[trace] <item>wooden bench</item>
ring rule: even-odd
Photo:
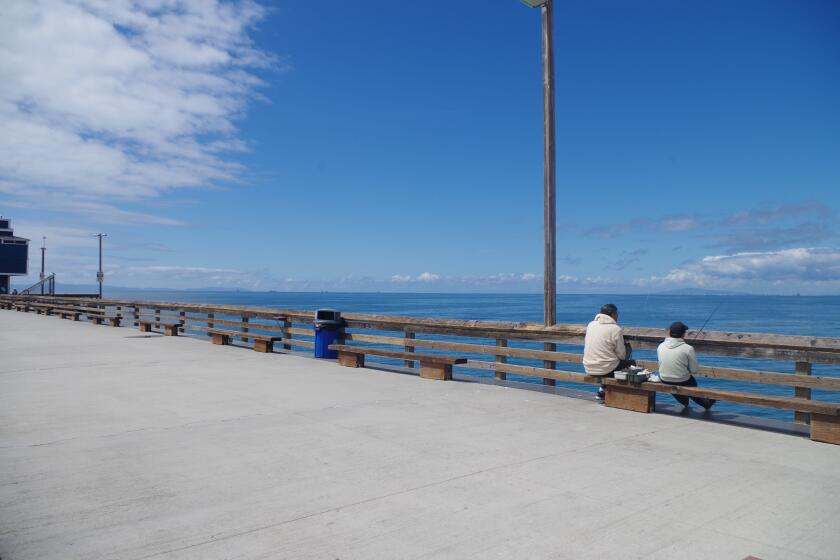
[[[420,363],[420,377],[425,379],[452,380],[452,365],[466,363],[466,358],[398,351],[337,344],[329,345],[330,350],[338,351],[338,364],[349,367],[365,367],[364,355],[371,355],[399,359],[416,361]]]
[[[180,323],[168,323],[146,320],[138,320],[138,327],[141,332],[148,333],[153,331],[153,326],[163,327],[165,335],[170,336],[178,336],[178,331],[183,325]]]
[[[15,303],[14,306],[15,310],[19,311],[20,312],[27,312],[31,309],[28,303]]]
[[[122,318],[120,316],[108,315],[104,312],[100,313],[96,313],[88,312],[86,314],[87,318],[95,324],[100,325],[106,323],[113,327],[119,327],[121,323]]]
[[[79,321],[80,313],[75,310],[61,309],[56,312],[63,319],[70,319],[74,321]]]
[[[55,307],[54,305],[46,304],[33,303],[29,306],[34,309],[37,314],[46,315],[51,315]]]
[[[276,341],[282,340],[282,337],[267,335],[251,332],[246,332],[216,329],[208,329],[207,333],[211,335],[213,344],[220,345],[229,345],[231,338],[237,338],[253,340],[254,344],[253,349],[258,352],[267,353],[273,352],[273,346]]]
[[[697,387],[688,387],[648,382],[633,384],[607,377],[604,381],[605,387],[605,406],[646,413],[654,411],[656,393],[665,393],[690,397],[699,397],[723,401],[782,409],[810,414],[811,440],[840,444],[840,404],[819,401],[796,397],[784,397]]]

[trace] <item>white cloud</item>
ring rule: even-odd
[[[765,286],[787,285],[791,287],[813,285],[831,285],[840,283],[840,250],[827,248],[795,248],[785,250],[761,252],[742,252],[729,255],[707,256],[698,261],[673,269],[663,277],[654,277],[649,281],[656,283],[694,284],[713,287],[746,286],[756,289]]]
[[[391,281],[397,283],[405,283],[412,282],[413,280],[412,276],[408,275],[400,275],[398,274],[391,277]]]
[[[418,276],[417,280],[421,282],[433,282],[439,280],[441,277],[437,274],[429,272],[423,272]]]
[[[206,2],[118,0],[35,0],[4,3],[0,29],[0,179],[6,186],[1,193],[13,200],[36,190],[65,197],[65,211],[92,214],[90,204],[111,205],[156,196],[172,188],[201,187],[237,177],[242,168],[225,157],[228,150],[241,151],[246,147],[236,136],[235,120],[241,116],[261,81],[248,69],[270,65],[271,59],[252,45],[248,32],[264,15],[264,9],[252,1],[226,2],[211,0]],[[151,216],[134,213],[122,217],[155,223]]]

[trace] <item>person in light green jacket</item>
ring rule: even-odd
[[[668,331],[669,336],[660,344],[657,350],[659,365],[659,377],[663,383],[682,386],[697,387],[697,382],[693,375],[699,371],[699,367],[694,348],[685,342],[684,336],[689,328],[683,323],[678,321],[671,324]],[[695,402],[708,411],[716,400],[698,397],[690,397]],[[671,395],[685,407],[689,407],[689,397],[679,395]]]

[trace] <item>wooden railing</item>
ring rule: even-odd
[[[394,316],[349,313],[344,315],[346,327],[341,343],[375,347],[386,347],[406,352],[434,353],[468,358],[467,364],[457,367],[457,371],[476,370],[491,371],[498,380],[510,375],[538,378],[547,384],[558,382],[588,383],[580,368],[585,325],[564,324],[548,327],[534,323],[481,321]],[[204,335],[213,328],[237,329],[243,333],[271,334],[282,339],[275,348],[282,350],[309,350],[314,346],[312,325],[315,314],[311,311],[225,305],[98,299],[83,300],[41,296],[0,296],[0,304],[11,305],[17,304],[48,305],[96,310],[122,317],[124,323],[145,320],[180,322],[183,333]],[[811,399],[811,390],[840,391],[840,377],[812,375],[812,364],[840,364],[840,338],[779,335],[775,334],[707,331],[696,335],[690,330],[686,336],[701,356],[721,356],[787,362],[794,362],[793,372],[773,371],[762,369],[701,366],[698,376],[717,379],[794,388],[794,399]],[[664,338],[662,329],[624,327],[625,338],[637,349],[654,350]],[[415,360],[389,360],[394,366],[415,367]],[[799,423],[808,423],[808,412],[797,411],[795,418]],[[657,367],[656,361],[641,359],[638,364],[653,369]],[[571,364],[576,371],[558,368],[558,364]],[[248,346],[247,335],[242,342]]]

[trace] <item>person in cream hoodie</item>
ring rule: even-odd
[[[668,384],[692,387],[697,387],[697,382],[693,375],[698,372],[699,367],[694,348],[685,342],[684,336],[689,328],[683,323],[678,321],[671,324],[668,330],[668,336],[659,346],[657,350],[659,365],[659,377],[662,382]],[[693,401],[707,410],[711,408],[715,401],[707,398],[691,397]],[[672,396],[685,407],[689,407],[689,397],[678,395]]]
[[[618,369],[622,369],[635,364],[630,355],[631,350],[624,340],[621,328],[618,324],[618,308],[613,304],[605,304],[586,329],[583,362],[585,372],[589,375],[609,377]],[[601,385],[595,398],[602,401],[604,397],[604,386]]]

